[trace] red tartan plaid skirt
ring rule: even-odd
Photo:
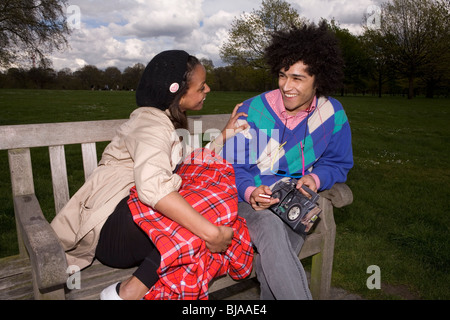
[[[158,249],[161,255],[161,262],[158,272],[160,278],[144,297],[149,300],[158,299],[208,299],[208,284],[214,278],[228,273],[234,279],[241,279],[249,276],[252,270],[253,250],[245,219],[237,215],[237,191],[234,178],[234,171],[232,165],[209,151],[209,149],[196,149],[180,166],[177,173],[182,179],[182,184],[179,192],[197,211],[214,224],[228,226],[234,228],[234,236],[231,244],[225,253],[213,253],[207,249],[205,242],[185,228],[139,201],[135,186],[131,190],[131,194],[128,203],[135,221],[149,236]]]

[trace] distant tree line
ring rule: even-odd
[[[145,68],[144,64],[138,63],[131,67],[127,67],[123,72],[116,67],[109,67],[104,70],[100,70],[95,66],[91,65],[87,65],[75,71],[65,68],[58,71],[51,68],[37,67],[28,69],[18,68],[9,68],[6,72],[0,73],[0,88],[7,88],[34,89],[52,89],[75,90],[131,90],[135,89],[142,73]]]
[[[0,73],[0,88],[35,89],[82,90],[135,90],[145,66],[140,62],[131,67],[127,67],[123,72],[115,67],[108,67],[104,71],[92,65],[87,65],[75,71],[67,68],[57,71],[51,68],[38,67],[29,69],[17,68],[12,68]],[[370,55],[370,51],[364,45],[364,39],[355,36],[346,30],[334,27],[343,47],[343,52],[346,65],[344,85],[336,95],[353,95],[357,94],[381,96],[383,94],[408,96],[409,90],[409,79],[402,76],[387,64],[382,65]],[[245,91],[262,92],[276,87],[276,81],[267,69],[238,64],[215,68],[211,60],[202,60],[207,70],[207,81],[213,91]],[[420,74],[414,86],[413,95],[425,95],[431,98],[435,96],[449,96],[448,75],[444,74],[431,83],[426,78],[427,74],[423,74],[423,78]]]
[[[31,89],[51,89],[74,90],[135,90],[145,67],[142,63],[138,63],[131,67],[127,67],[123,72],[116,67],[109,67],[103,70],[99,69],[95,66],[89,64],[74,71],[68,68],[57,71],[51,68],[39,67],[31,68],[27,69],[14,67],[0,73],[0,88]],[[268,72],[262,71],[251,67],[235,66],[228,66],[215,68],[211,60],[201,59],[207,70],[207,75],[208,84],[213,90],[220,91],[261,91],[271,86],[273,80]]]

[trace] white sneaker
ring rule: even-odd
[[[100,295],[100,300],[123,300],[117,293],[116,288],[119,282],[117,282],[109,286],[102,291]]]

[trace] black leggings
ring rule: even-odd
[[[133,220],[132,215],[127,203],[128,196],[119,203],[114,211],[109,217],[102,228],[98,244],[96,250],[96,258],[105,265],[116,268],[129,268],[138,266],[137,270],[132,274],[136,277],[149,288],[153,286],[159,278],[156,272],[159,267],[161,256],[157,249],[148,236]]]

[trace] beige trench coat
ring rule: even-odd
[[[69,265],[77,265],[82,269],[92,263],[102,227],[119,202],[128,195],[131,187],[135,184],[141,201],[152,207],[162,198],[168,194],[179,189],[181,185],[181,178],[173,172],[181,158],[181,145],[170,120],[166,113],[156,108],[145,107],[137,109],[131,114],[130,119],[119,128],[116,135],[104,151],[99,166],[59,213],[51,224],[59,238],[66,253]]]

